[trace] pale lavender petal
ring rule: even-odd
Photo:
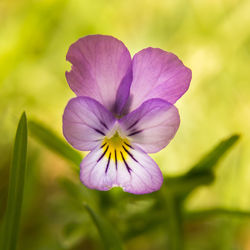
[[[83,184],[89,188],[101,190],[105,191],[117,186],[122,187],[124,191],[136,194],[141,194],[150,193],[159,190],[163,181],[163,176],[157,164],[146,154],[140,148],[131,148],[126,145],[126,150],[128,150],[129,154],[123,153],[121,157],[121,152],[117,152],[118,161],[116,163],[110,153],[109,149],[99,147],[88,154],[81,163],[80,179]]]
[[[129,109],[132,110],[136,109],[138,107],[145,101],[152,98],[159,98],[163,99],[168,102],[173,104],[186,92],[189,87],[192,75],[190,68],[185,67],[183,63],[179,60],[177,56],[171,53],[162,50],[157,48],[146,48],[135,55],[132,62],[133,72],[133,81],[130,90],[130,105]]]
[[[116,177],[117,173],[115,165],[115,162],[108,157],[110,156],[106,154],[104,155],[106,148],[104,149],[100,147],[90,152],[83,160],[80,166],[80,179],[83,184],[89,188],[93,189],[97,189],[102,191],[106,191],[112,188],[116,183]]]
[[[125,78],[131,64],[131,57],[129,52],[123,43],[115,38],[110,36],[98,35],[91,35],[82,38],[70,46],[66,59],[72,63],[72,68],[70,72],[66,72],[66,77],[70,87],[75,92],[77,96],[88,96],[97,100],[109,110],[113,110],[115,103],[118,89],[123,79]],[[130,82],[127,87],[130,88]]]
[[[126,147],[130,154],[126,157],[124,162],[119,161],[118,164],[117,179],[117,183],[122,187],[124,191],[135,194],[144,194],[153,192],[159,190],[161,186],[163,181],[163,177],[161,172],[158,166],[154,161],[154,160],[138,147],[137,148],[134,144],[132,148]]]
[[[169,143],[176,133],[178,129],[180,121],[179,114],[177,108],[171,104],[161,99],[152,99],[145,102],[137,109],[122,118],[119,122],[122,129],[124,135],[133,143],[139,144],[141,148],[148,153],[155,153],[159,151],[165,147]]]
[[[115,119],[111,113],[97,101],[91,98],[87,97],[77,97],[70,100],[65,109],[63,116],[63,132],[65,137],[70,144],[78,150],[87,151],[94,149],[103,139],[106,134],[111,130],[114,123]]]

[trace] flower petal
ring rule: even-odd
[[[116,99],[117,91],[122,81],[126,81],[126,75],[131,64],[131,57],[129,52],[123,43],[111,36],[97,35],[91,35],[82,38],[70,46],[66,59],[72,63],[72,68],[70,72],[66,72],[66,77],[70,87],[74,91],[77,96],[88,96],[95,99],[105,106],[109,110],[113,110]],[[131,81],[127,87],[129,92]]]
[[[115,121],[115,119],[111,113],[103,107],[100,103],[93,99],[88,97],[77,97],[70,100],[65,109],[63,116],[63,132],[65,137],[70,144],[78,150],[87,151],[94,149],[103,139],[106,134],[112,127]]]
[[[126,75],[123,79],[117,91],[115,107],[114,108],[114,113],[118,116],[122,115],[124,111],[124,108],[126,108],[126,105],[129,98],[130,92],[130,88],[132,81],[132,67],[129,67],[129,68]]]
[[[121,157],[116,162],[110,152],[104,148],[100,147],[89,153],[84,159],[81,164],[80,177],[83,184],[89,188],[101,190],[108,190],[114,187],[118,186],[122,187],[124,191],[136,194],[141,194],[150,193],[159,190],[163,181],[163,176],[157,164],[146,154],[140,148],[130,148],[126,146],[130,154],[120,156],[121,152],[117,152],[117,157]]]
[[[177,108],[171,104],[161,99],[152,99],[145,102],[137,109],[122,118],[119,122],[121,127],[124,134],[123,136],[128,138],[131,142],[139,145],[142,149],[148,153],[155,153],[159,151],[165,147],[169,143],[176,133],[178,129],[180,121],[179,114]]]
[[[163,177],[161,172],[158,166],[150,156],[149,156],[142,150],[138,146],[133,145],[132,149],[127,147],[130,153],[124,160],[124,162],[118,162],[117,184],[122,187],[124,191],[131,193],[138,194],[144,194],[153,192],[159,190],[161,186],[163,181]],[[128,170],[129,167],[130,173]]]
[[[116,174],[117,174],[115,166],[115,162],[109,158],[109,155],[105,154],[107,151],[107,147],[104,149],[100,147],[90,152],[83,160],[80,166],[80,179],[83,184],[89,188],[104,191],[111,189],[116,183]]]
[[[176,55],[162,50],[157,48],[146,48],[135,55],[132,62],[133,72],[133,80],[130,91],[131,96],[129,109],[132,110],[136,109],[138,107],[145,101],[152,98],[159,98],[163,99],[168,102],[173,104],[186,92],[189,87],[192,75],[191,70],[183,65]]]

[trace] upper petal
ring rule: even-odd
[[[129,51],[122,42],[111,36],[97,35],[91,35],[82,38],[70,46],[67,54],[66,59],[72,63],[72,67],[70,72],[66,72],[66,77],[70,87],[74,91],[77,96],[87,96],[95,99],[105,106],[109,110],[113,111],[116,101],[117,91],[122,81],[127,83],[128,77],[125,76],[129,73],[129,68],[131,64],[131,57]],[[128,93],[131,82],[129,82],[126,91]],[[115,108],[119,110],[120,106]],[[124,105],[123,101],[120,105]]]
[[[125,137],[126,137],[133,143],[139,144],[141,148],[148,153],[155,153],[159,151],[165,147],[175,135],[178,129],[180,121],[179,114],[177,108],[171,104],[161,99],[150,99],[142,104],[140,107],[122,118],[119,122]]]
[[[77,97],[70,100],[65,109],[63,116],[63,132],[65,137],[70,144],[78,150],[87,151],[94,149],[102,141],[104,137],[112,127],[115,121],[115,119],[111,113],[103,107],[100,103],[93,99],[88,97]]]
[[[178,58],[177,56],[173,54],[157,48],[146,48],[136,54],[135,55],[132,62],[133,72],[133,80],[130,91],[130,104],[129,109],[133,110],[141,105],[145,101],[152,98],[160,98],[165,100],[170,103],[174,104],[187,90],[189,86],[191,80],[192,74],[191,70],[185,66]]]

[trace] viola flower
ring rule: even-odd
[[[65,109],[63,116],[63,133],[68,142],[75,148],[82,151],[91,151],[83,160],[80,166],[80,180],[87,188],[102,190],[107,190],[117,186],[122,187],[124,191],[136,194],[144,194],[159,190],[163,181],[163,176],[158,166],[147,153],[156,153],[165,147],[175,135],[179,126],[180,120],[177,108],[173,105],[188,89],[191,79],[191,70],[184,66],[182,62],[173,54],[157,48],[147,48],[136,53],[132,59],[128,50],[122,42],[111,36],[97,35],[91,35],[82,38],[70,46],[66,59],[72,63],[71,71],[65,73],[69,85],[77,97],[70,100]]]

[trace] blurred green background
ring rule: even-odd
[[[177,104],[181,117],[181,125],[174,140],[164,150],[153,156],[166,176],[178,176],[185,173],[205,154],[211,150],[217,143],[235,133],[240,134],[241,139],[226,156],[215,171],[216,180],[211,185],[198,187],[189,195],[183,204],[183,209],[190,211],[213,208],[222,208],[243,211],[250,210],[250,89],[250,1],[242,0],[174,0],[109,0],[0,0],[0,185],[0,221],[3,217],[6,206],[9,170],[16,127],[22,111],[26,111],[28,119],[39,121],[62,138],[62,114],[67,101],[74,96],[65,79],[65,71],[71,67],[64,59],[69,46],[79,38],[89,34],[104,34],[111,35],[123,41],[132,54],[146,47],[158,47],[176,54],[194,72],[190,88]],[[164,209],[158,210],[157,203],[164,196],[167,185],[157,194],[139,197],[125,194],[116,189],[106,193],[88,190],[81,185],[69,162],[46,148],[33,137],[29,137],[28,160],[21,227],[18,249],[32,250],[83,249],[91,250],[102,249],[103,245],[94,224],[86,210],[79,204],[83,201],[88,203],[118,231],[126,249],[134,249],[157,250],[168,249],[169,234],[164,225],[151,219],[154,226],[147,224],[148,219],[164,213]],[[185,248],[190,250],[201,249],[250,249],[250,221],[247,217],[223,215],[189,221],[184,223],[183,236],[180,240],[185,241]]]

